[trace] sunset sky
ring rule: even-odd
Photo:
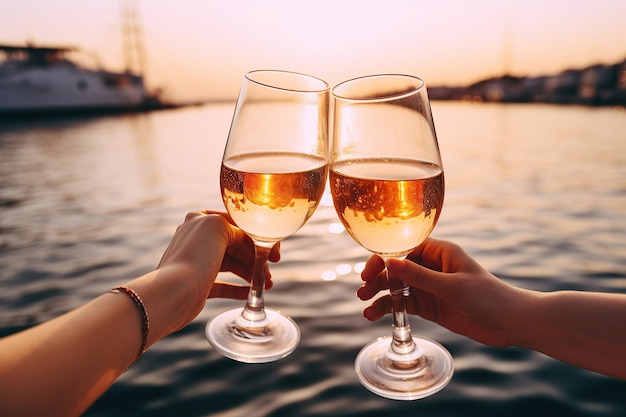
[[[525,0],[430,0],[137,0],[136,4],[143,30],[148,66],[148,83],[161,86],[174,98],[231,99],[236,97],[243,74],[251,69],[283,69],[307,73],[324,79],[332,85],[349,78],[376,73],[409,73],[424,78],[428,85],[465,84],[506,72],[516,75],[548,74],[598,63],[613,63],[626,59],[626,0]],[[75,45],[96,54],[107,69],[122,68],[122,0],[1,0],[0,43],[22,44],[28,41],[41,45]]]

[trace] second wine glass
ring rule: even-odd
[[[255,363],[275,361],[289,355],[299,343],[300,331],[294,321],[277,311],[265,308],[263,292],[269,251],[279,241],[293,234],[304,225],[319,205],[327,180],[328,117],[329,87],[326,82],[311,76],[287,71],[261,70],[247,73],[244,78],[236,106],[223,157],[220,178],[221,191],[224,204],[234,223],[254,240],[256,253],[253,276],[246,306],[224,312],[212,319],[206,326],[206,337],[214,348],[223,355],[242,362]]]
[[[333,88],[334,119],[330,168],[330,187],[336,211],[347,231],[360,245],[385,259],[393,257],[403,258],[427,238],[438,220],[443,203],[444,191],[443,169],[425,84],[421,79],[407,75],[390,74],[369,76],[347,81]],[[392,336],[379,338],[363,348],[355,361],[356,372],[364,386],[383,397],[401,400],[411,400],[425,397],[439,391],[449,382],[453,372],[453,361],[447,350],[436,341],[412,336],[405,307],[405,297],[410,289],[400,281],[388,278],[392,308]]]

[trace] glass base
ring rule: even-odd
[[[300,330],[296,323],[290,318],[275,310],[265,309],[266,318],[260,322],[254,323],[254,328],[241,317],[242,308],[237,308],[221,313],[208,322],[205,331],[206,338],[216,351],[229,358],[246,363],[263,363],[275,361],[285,357],[295,350],[300,340]]]
[[[398,360],[400,356],[390,352],[391,336],[379,338],[365,346],[359,353],[355,361],[355,369],[362,384],[372,392],[386,398],[398,400],[414,400],[423,398],[436,393],[445,387],[451,380],[454,370],[453,359],[449,352],[440,344],[430,339],[413,337],[418,350],[407,360]]]

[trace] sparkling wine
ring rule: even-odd
[[[330,186],[336,210],[342,222],[352,237],[365,248],[375,253],[385,256],[400,256],[405,255],[422,243],[435,226],[443,204],[444,188],[443,170],[438,165],[421,161],[398,159],[389,160],[381,159],[362,159],[337,162],[330,172]]]
[[[262,241],[278,241],[295,233],[312,215],[320,202],[326,183],[328,168],[325,159],[309,155],[292,153],[257,153],[236,156],[223,161],[221,169],[221,184],[222,196],[227,210],[237,225],[254,239]]]

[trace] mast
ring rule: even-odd
[[[513,42],[513,23],[510,15],[510,11],[505,9],[504,24],[503,49],[502,57],[503,73],[502,75],[508,76],[512,75]]]
[[[147,68],[146,61],[146,56],[143,38],[143,31],[139,20],[136,0],[121,0],[122,20],[122,38],[125,68],[126,72],[145,76]]]

